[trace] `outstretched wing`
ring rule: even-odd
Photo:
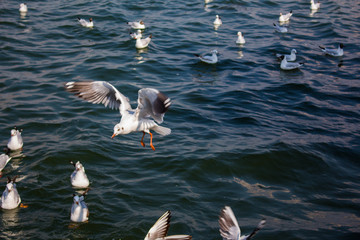
[[[238,223],[232,210],[229,206],[225,206],[221,211],[219,218],[220,232],[220,233],[224,240],[237,240],[240,238],[241,232]]]
[[[159,238],[160,239],[164,238],[167,234],[170,224],[171,213],[172,212],[168,211],[164,213],[150,229],[147,234],[144,240],[154,240]]]
[[[137,115],[139,119],[149,117],[151,116],[154,120],[158,122],[159,124],[163,122],[163,117],[165,113],[170,106],[171,104],[171,100],[166,95],[155,89],[151,88],[143,88],[138,91],[138,105],[136,111]]]
[[[256,235],[256,233],[264,227],[266,223],[266,220],[264,219],[262,219],[259,223],[258,225],[246,239],[247,240],[249,240]]]
[[[114,86],[109,83],[105,81],[94,81],[92,82],[67,82],[65,85],[66,90],[85,100],[94,104],[103,104],[107,107],[114,109],[120,109],[120,114],[123,115],[125,111],[131,109],[130,102],[129,104],[129,99],[119,92]]]

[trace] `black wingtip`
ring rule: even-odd
[[[163,114],[164,113],[167,111],[171,104],[171,99],[166,96],[166,95],[161,92],[160,91],[157,95],[157,97],[153,104],[154,108],[154,109],[156,112],[157,113]]]
[[[318,47],[323,50],[325,49],[325,47],[321,46]]]

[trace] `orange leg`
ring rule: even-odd
[[[143,135],[141,139],[141,144],[144,148],[145,146],[145,145],[143,141],[145,134],[145,132],[143,132]]]
[[[155,148],[152,143],[153,136],[151,132],[149,132],[150,138],[150,145],[153,151],[155,151]]]

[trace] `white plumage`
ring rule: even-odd
[[[238,37],[236,41],[236,44],[245,44],[246,42],[246,41],[242,33],[243,32],[238,32],[237,35]]]
[[[318,10],[320,7],[320,2],[315,3],[315,1],[314,0],[310,0],[310,5],[311,3],[310,8],[312,10]]]
[[[89,189],[87,189],[83,194],[79,196],[74,194],[73,198],[73,202],[71,210],[71,215],[70,217],[71,221],[76,222],[83,222],[88,221],[89,215],[89,210],[84,200],[85,195]]]
[[[21,3],[19,9],[20,12],[22,13],[26,13],[28,10],[27,4],[25,3]]]
[[[7,146],[10,150],[15,151],[21,149],[22,149],[23,145],[23,140],[21,135],[22,129],[20,130],[17,129],[17,127],[13,127],[15,128],[11,130],[11,136],[8,142]]]
[[[2,195],[1,200],[1,208],[6,209],[12,209],[16,208],[20,205],[21,201],[21,199],[16,187],[16,186],[15,182],[16,178],[15,176],[12,180],[9,176],[8,179],[8,181],[5,189]]]
[[[141,30],[145,29],[145,25],[143,21],[140,21],[136,22],[127,22],[127,23],[131,28],[136,29],[141,29]]]
[[[284,70],[293,70],[301,67],[302,65],[303,67],[303,63],[291,62],[289,62],[287,61],[285,56],[281,56],[280,59],[282,60],[280,66],[281,69]]]
[[[9,153],[7,152],[0,155],[0,171],[2,171],[5,167],[7,163],[11,160],[11,156],[10,158],[7,154]]]
[[[84,27],[92,28],[94,25],[93,19],[91,18],[89,18],[89,21],[88,21],[84,19],[78,18],[78,22]]]
[[[279,20],[279,22],[288,22],[290,19],[293,13],[292,14],[292,9],[289,13],[285,14],[280,13]]]
[[[296,55],[297,51],[294,49],[292,49],[290,54],[288,55],[281,54],[277,54],[275,55],[279,58],[281,58],[281,56],[284,56],[285,57],[287,61],[295,61],[296,59]]]
[[[152,37],[151,33],[150,36],[146,38],[144,38],[143,40],[142,35],[137,35],[136,38],[136,42],[135,47],[138,49],[146,48],[149,44],[151,41]]]
[[[336,49],[324,48],[326,47],[319,46],[321,49],[325,54],[337,57],[339,56],[343,56],[343,48],[345,46],[341,43],[340,43],[338,48]]]
[[[222,21],[220,16],[218,15],[216,15],[216,17],[213,23],[214,25],[218,26],[222,24]]]
[[[196,54],[193,54],[197,57],[203,62],[210,64],[214,64],[218,62],[218,58],[217,56],[218,52],[217,50],[213,50],[209,53],[212,55],[209,55],[208,53],[200,55]]]
[[[279,32],[284,33],[288,32],[288,31],[287,27],[283,26],[279,26],[278,24],[274,23],[273,24],[273,25],[276,31]]]
[[[82,164],[78,161],[77,160],[76,164],[72,162],[69,162],[74,165],[75,169],[71,175],[70,177],[72,186],[74,187],[81,188],[85,188],[89,186],[89,181],[84,168]]]

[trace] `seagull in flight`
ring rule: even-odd
[[[107,107],[120,110],[121,119],[119,123],[114,126],[113,138],[118,135],[127,134],[137,131],[143,132],[143,135],[141,139],[141,145],[145,147],[143,140],[146,132],[150,135],[150,146],[155,152],[155,148],[152,143],[153,135],[150,131],[150,129],[162,135],[168,135],[171,133],[171,129],[157,125],[162,123],[165,112],[167,111],[171,104],[171,99],[157,89],[149,88],[143,88],[138,91],[138,105],[136,109],[132,109],[128,98],[126,97],[112,85],[105,81],[86,81],[84,82],[67,82],[65,85],[66,90],[85,100],[94,104],[103,104]]]

